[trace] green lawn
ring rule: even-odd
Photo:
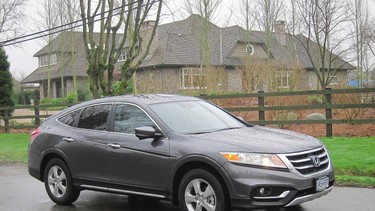
[[[340,138],[337,137],[333,138],[320,138],[325,144],[328,150],[334,166],[337,184],[348,186],[370,186],[375,187],[375,137],[359,137]],[[27,161],[27,147],[29,142],[30,134],[8,134],[0,133],[0,162],[22,162]]]
[[[0,162],[9,161],[23,162],[27,161],[27,149],[29,141],[30,135],[31,134],[10,134],[0,133]]]
[[[375,186],[375,137],[358,137],[342,138],[337,137],[333,138],[320,138],[325,144],[329,152],[330,156],[332,160],[335,171],[338,184],[347,185],[352,185]]]

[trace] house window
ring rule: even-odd
[[[330,81],[330,85],[332,86],[336,86],[340,83],[339,82],[337,75],[336,75],[332,76],[332,77]]]
[[[199,68],[182,68],[180,72],[181,84],[181,88],[184,89],[193,89],[206,88],[206,86],[203,86],[204,83],[206,79],[206,72],[204,69],[202,70]]]
[[[254,46],[250,44],[247,44],[246,47],[246,53],[249,55],[253,55],[254,53]]]
[[[279,71],[277,72],[276,73],[276,84],[278,88],[290,88],[291,78],[292,77],[292,73],[288,71]]]
[[[39,57],[39,67],[47,66],[50,65],[57,64],[57,58],[56,54],[51,54],[49,55],[44,55]],[[49,63],[48,61],[48,57],[50,61]]]
[[[119,59],[118,57],[118,62],[125,61],[126,59],[126,49],[122,49],[120,52]]]

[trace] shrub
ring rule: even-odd
[[[325,101],[324,96],[318,95],[310,95],[309,97],[308,95],[308,100],[309,104],[316,105],[320,105],[324,103]]]
[[[362,104],[362,94],[350,93],[344,93],[340,94],[336,94],[332,95],[332,98],[333,104]],[[342,109],[337,109],[338,112],[342,112],[344,113],[346,118],[352,120],[352,119],[361,118],[363,115],[368,109],[366,108],[346,108]]]
[[[77,98],[78,98],[76,94],[73,92],[69,92],[71,93],[68,93],[64,100],[66,103],[75,103],[77,102]]]
[[[78,101],[86,101],[92,99],[93,99],[92,92],[91,94],[90,90],[86,89],[77,89],[77,97]]]

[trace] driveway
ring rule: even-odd
[[[180,211],[177,207],[172,206],[169,202],[149,199],[134,199],[124,195],[120,195],[87,191],[82,192],[79,199],[71,206],[59,206],[50,201],[44,189],[44,185],[40,182],[27,174],[27,168],[25,163],[9,164],[0,163],[0,210],[29,210],[33,211],[48,210],[59,211],[82,210],[88,210],[93,211],[98,210],[106,210],[110,211],[114,210],[135,211]],[[375,189],[348,188],[340,187],[335,187],[333,191],[329,194],[313,201],[291,208],[270,209],[270,211],[330,211],[335,210],[346,211],[357,210],[366,211],[375,210]]]

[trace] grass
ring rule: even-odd
[[[375,137],[358,137],[342,138],[337,137],[333,138],[320,138],[325,144],[328,150],[334,166],[337,182],[340,185],[374,186],[375,186]]]
[[[0,133],[0,162],[23,162],[27,161],[27,149],[29,141],[30,135],[31,134],[10,134]]]
[[[340,138],[337,137],[333,138],[320,138],[325,144],[328,150],[334,166],[336,177],[336,181],[338,185],[348,186],[375,187],[375,137],[360,137]],[[23,162],[27,161],[27,148],[29,141],[30,134],[8,134],[0,133],[0,162]]]

